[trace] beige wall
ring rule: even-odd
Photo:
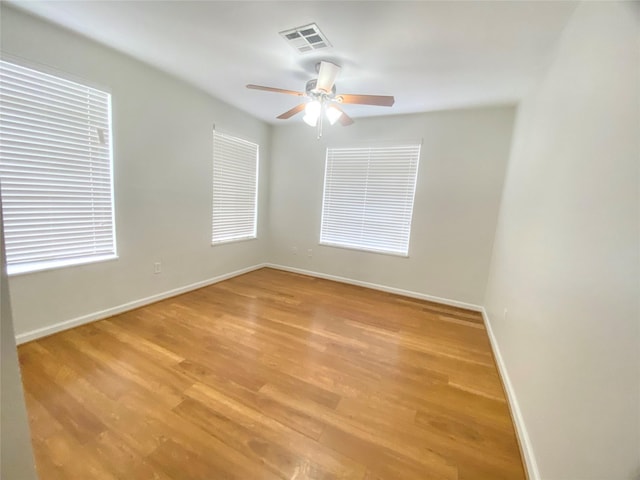
[[[480,305],[483,299],[505,168],[509,153],[514,114],[514,107],[493,107],[376,118],[358,119],[354,125],[347,127],[326,127],[322,141],[315,140],[314,130],[303,124],[274,127],[273,137],[270,211],[271,261],[278,264],[382,285],[471,304]],[[409,258],[350,250],[319,245],[325,157],[327,146],[355,146],[407,140],[423,141],[418,175]],[[308,249],[314,250],[310,259],[307,255]],[[296,256],[292,252],[293,246],[299,250]]]
[[[627,479],[640,477],[640,372],[639,251],[640,79],[639,74],[638,3],[586,3],[579,6],[563,34],[553,64],[541,84],[519,107],[513,152],[508,169],[485,304],[527,431],[540,478],[552,480],[571,479]]]
[[[8,7],[3,2],[1,25],[2,52],[59,70],[111,90],[113,99],[115,202],[118,260],[11,277],[10,281],[16,333],[21,334],[87,315],[208,279],[260,263],[266,254],[267,240],[270,127],[186,84],[125,56],[69,32]],[[259,217],[258,240],[212,247],[210,243],[212,188],[212,124],[222,131],[257,142],[261,147]],[[154,275],[154,262],[162,262],[162,274]]]

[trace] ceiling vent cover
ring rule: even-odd
[[[312,23],[307,25],[279,32],[282,37],[296,50],[300,53],[304,54],[316,50],[330,47],[332,46],[316,24]]]

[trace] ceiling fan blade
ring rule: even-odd
[[[344,104],[360,104],[364,105],[385,106],[391,106],[394,104],[395,100],[393,96],[370,95],[350,94],[341,94],[336,97],[337,101]]]
[[[332,63],[321,60],[316,87],[319,90],[321,90],[326,93],[330,93],[331,92],[336,78],[339,71],[340,71],[341,67]]]
[[[340,106],[334,103],[330,105],[334,108],[335,108],[341,112],[342,114],[339,118],[338,120],[341,124],[342,126],[346,126],[350,125],[354,123],[354,120],[349,116],[344,111]]]
[[[302,103],[285,112],[277,117],[279,119],[287,119],[304,110],[306,103]]]
[[[250,89],[253,89],[273,92],[277,93],[281,93],[298,96],[305,96],[305,93],[296,91],[277,88],[257,85],[249,84],[245,86]]]

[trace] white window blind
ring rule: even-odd
[[[110,94],[64,79],[0,60],[0,174],[8,270],[10,274],[102,260],[115,257],[111,140]]]
[[[212,222],[212,244],[256,238],[257,204],[257,186],[259,145],[244,140],[214,131],[213,136],[213,199]]]
[[[420,145],[361,148],[328,148],[327,152],[320,243],[330,245],[407,256],[408,252],[415,189],[420,152]]]

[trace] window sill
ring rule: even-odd
[[[244,237],[236,238],[225,240],[215,241],[211,244],[213,247],[223,245],[234,243],[249,241],[258,239],[257,238],[257,236],[253,236],[249,237]]]
[[[93,263],[105,262],[118,259],[118,255],[112,254],[104,255],[71,259],[37,262],[20,265],[7,265],[7,272],[8,276],[15,276],[52,270],[66,267],[83,265]]]
[[[319,242],[319,246],[325,246],[344,249],[351,250],[368,253],[373,253],[392,256],[397,257],[405,258],[409,258],[409,254],[407,253],[379,250],[373,248],[369,248],[356,246],[346,245],[335,243],[321,242]]]

